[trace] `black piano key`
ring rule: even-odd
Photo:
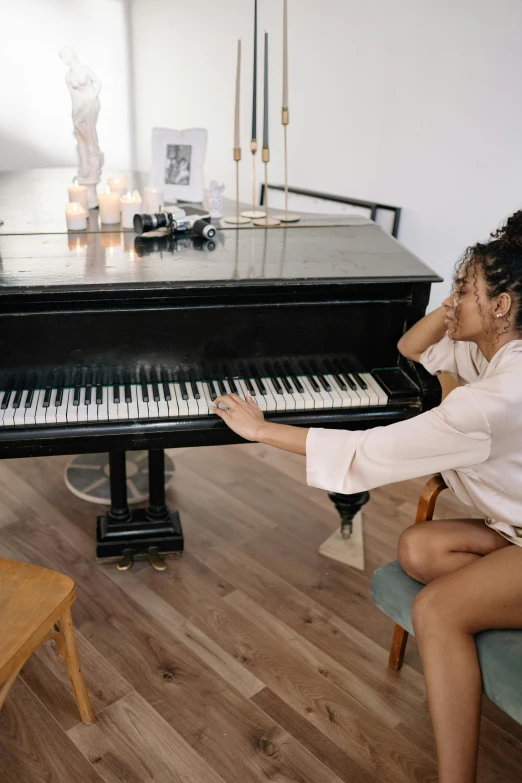
[[[195,381],[190,381],[190,385],[192,390],[193,395],[196,400],[200,399],[200,395],[197,384]]]
[[[264,394],[261,390],[261,385],[262,383],[259,378],[252,378],[252,383],[254,387],[256,396],[259,392],[259,394]],[[262,388],[265,388],[265,393],[266,395],[266,387],[264,387],[264,383]]]
[[[141,382],[141,386],[142,398],[144,402],[149,402],[148,387],[146,382]]]
[[[183,400],[188,400],[188,393],[185,382],[181,380],[179,382],[181,391],[181,395]]]
[[[245,378],[244,381],[251,396],[255,396],[256,392],[253,385],[249,378]]]
[[[52,390],[51,387],[46,387],[44,397],[42,404],[43,407],[49,407],[50,403]]]
[[[267,389],[262,379],[262,378],[255,376],[254,380],[260,391],[262,395],[267,395]]]
[[[164,381],[163,383],[163,387],[164,395],[166,401],[171,401],[171,395],[169,386],[168,382]]]
[[[74,406],[78,406],[80,403],[80,397],[81,387],[78,385],[74,386],[73,403]]]
[[[276,391],[279,395],[283,395],[284,394],[284,390],[280,383],[278,378],[274,377],[271,378],[273,384]]]
[[[32,404],[32,402],[34,395],[35,390],[33,389],[29,389],[28,392],[25,402],[25,408],[30,408]]]
[[[151,385],[152,385],[152,390],[153,400],[157,402],[160,401],[160,394],[158,385],[156,381],[153,381]]]
[[[118,384],[113,384],[113,401],[115,404],[120,403],[120,385]]]
[[[216,391],[215,391],[213,383],[209,381],[207,384],[211,400],[214,401],[217,397]]]
[[[58,407],[62,404],[63,400],[63,394],[64,390],[63,387],[59,387],[56,392],[55,399],[55,406]]]
[[[92,392],[92,385],[88,384],[85,389],[84,403],[85,405],[89,405],[91,404]]]
[[[296,377],[294,370],[289,362],[285,360],[284,365],[287,377],[289,378],[296,388],[300,394],[304,393],[304,388],[298,377]]]
[[[13,402],[13,408],[19,408],[23,392],[23,389],[20,389],[16,391],[15,396]]]
[[[349,387],[352,391],[357,391],[357,386],[347,373],[343,373],[341,377],[345,380]]]
[[[335,380],[339,386],[343,391],[347,391],[347,387],[343,379],[340,374],[334,373],[333,372],[333,376]]]
[[[125,403],[130,403],[133,401],[132,396],[132,391],[131,386],[129,383],[125,383],[124,388]]]
[[[281,378],[282,383],[286,390],[288,394],[293,394],[294,390],[292,386],[289,382],[287,378],[283,375]]]
[[[313,376],[309,375],[308,378],[309,383],[311,384],[312,388],[316,393],[320,393],[320,387],[319,385]]]
[[[1,409],[5,409],[8,407],[11,396],[13,392],[10,390],[6,391],[5,390],[3,397],[1,405]]]
[[[366,390],[367,390],[368,387],[365,381],[361,377],[358,373],[354,372],[353,371],[352,375],[354,379],[359,385],[361,389]]]
[[[98,405],[103,404],[103,388],[101,384],[96,385],[96,404]]]
[[[230,386],[232,393],[239,395],[239,391],[235,381],[233,378],[227,378],[227,380]]]
[[[327,392],[331,392],[331,386],[330,384],[324,376],[318,373],[317,377],[320,383]]]
[[[218,379],[217,383],[218,383],[219,388],[220,392],[221,395],[225,395],[228,393],[223,381],[224,380]]]

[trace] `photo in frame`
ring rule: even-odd
[[[188,129],[180,131],[162,128],[154,128],[152,132],[152,147],[150,181],[151,186],[163,188],[165,201],[175,201],[202,202],[204,187],[204,165],[207,141],[207,130],[198,128]]]

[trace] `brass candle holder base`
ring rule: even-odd
[[[268,216],[268,186],[267,167],[269,160],[269,147],[263,147],[262,152],[262,160],[265,165],[265,187],[264,191],[265,195],[265,203],[266,213],[264,217],[253,221],[255,226],[268,228],[269,227],[278,227],[281,223],[279,219]]]
[[[244,211],[240,214],[244,217],[251,219],[258,219],[266,216],[266,212],[256,208],[256,181],[255,158],[257,147],[257,140],[251,139],[250,149],[252,156],[252,209]]]
[[[287,127],[289,123],[289,113],[288,108],[282,108],[282,122],[284,129],[284,169],[285,191],[285,212],[276,216],[282,223],[295,223],[300,221],[300,216],[296,214],[288,213],[288,187],[287,164]]]
[[[243,225],[251,222],[249,218],[244,216],[239,213],[239,162],[241,159],[241,149],[237,147],[234,150],[234,160],[236,163],[236,214],[225,218],[223,222],[233,225]]]

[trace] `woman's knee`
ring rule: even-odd
[[[420,582],[424,582],[429,567],[433,562],[435,554],[433,543],[433,537],[427,529],[423,528],[419,525],[412,525],[404,530],[399,537],[397,552],[397,558],[404,571],[410,576]]]

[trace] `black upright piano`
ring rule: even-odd
[[[220,392],[251,393],[271,421],[298,425],[358,429],[400,421],[436,405],[440,398],[439,384],[420,367],[401,358],[396,347],[401,334],[425,313],[432,283],[441,279],[374,222],[357,216],[308,218],[297,226],[266,229],[250,227],[220,229],[212,241],[190,236],[143,238],[114,226],[100,232],[95,213],[88,231],[73,233],[10,233],[8,222],[0,230],[0,457],[6,458],[101,452],[110,453],[112,505],[107,515],[98,519],[97,556],[102,557],[178,551],[184,546],[178,515],[166,508],[163,489],[163,452],[164,448],[227,444],[241,441],[211,410],[212,401]],[[125,497],[125,451],[149,449],[151,476],[149,508],[130,512]],[[363,499],[331,495],[347,525]]]

